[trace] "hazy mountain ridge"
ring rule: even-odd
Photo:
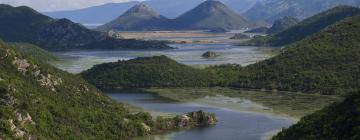
[[[116,3],[112,3],[91,7],[77,10],[65,11],[46,12],[43,14],[50,16],[54,18],[67,18],[75,22],[78,22],[84,24],[101,24],[109,22],[114,19],[120,15],[125,13],[128,9],[141,2],[131,1],[133,2]],[[149,0],[142,2],[152,7],[162,15],[168,18],[172,19],[177,17],[195,7],[201,3],[205,1],[203,0]],[[220,0],[232,9],[238,13],[242,13],[251,8],[255,4],[257,0]],[[92,18],[96,16],[98,18]]]
[[[360,6],[360,1],[354,0],[310,0],[312,1],[306,0],[265,0],[261,1],[259,1],[256,5],[243,14],[250,19],[255,20],[265,20],[271,23],[275,20],[285,16],[289,16],[297,18],[301,20],[314,15],[318,13],[337,6],[340,5],[345,5]]]
[[[26,42],[35,44],[42,48],[49,50],[58,50],[81,49],[152,49],[162,49],[171,48],[163,43],[159,42],[128,40],[117,40],[109,37],[105,34],[95,31],[90,30],[83,26],[66,19],[53,19],[44,15],[43,15],[28,7],[14,7],[1,4],[0,7],[0,38],[1,38],[9,42]],[[95,43],[100,46],[91,45]],[[108,43],[112,41],[112,44]]]
[[[360,15],[360,8],[353,7],[349,6],[338,6],[333,8],[313,16],[306,19],[302,21],[296,25],[281,32],[268,36],[262,37],[258,37],[251,40],[243,43],[242,45],[268,46],[281,46],[293,43],[297,41],[299,41],[333,24],[346,18],[351,17],[356,15]]]
[[[242,29],[246,28],[255,27],[257,24],[250,21],[231,10],[225,5],[221,2],[212,0],[209,0],[202,3],[193,9],[187,12],[175,19],[168,19],[154,11],[153,9],[148,6],[144,4],[139,4],[130,9],[122,15],[116,19],[106,24],[99,27],[98,30],[109,30],[113,29],[122,30],[194,30],[192,29],[201,30],[223,29],[227,30],[234,29]],[[133,10],[135,9],[139,9],[140,6],[142,10]]]

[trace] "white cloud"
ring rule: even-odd
[[[54,11],[63,10],[78,9],[92,6],[99,5],[112,2],[121,2],[134,1],[132,0],[0,0],[0,3],[3,4],[9,4],[15,6],[19,6],[24,5],[29,6],[39,11]]]

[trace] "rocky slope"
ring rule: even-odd
[[[78,24],[72,22],[66,19],[53,19],[43,15],[28,7],[13,7],[8,5],[0,4],[0,38],[10,42],[24,42],[31,43],[48,50],[58,50],[81,49],[142,49],[146,48],[163,49],[171,48],[163,43],[158,42],[129,40],[121,40],[119,41],[102,33],[90,30]],[[97,47],[93,44],[97,44]]]
[[[289,16],[294,17],[301,20],[309,17],[314,15],[318,13],[329,9],[340,5],[345,5],[360,6],[360,2],[357,0],[315,0],[311,1],[307,0],[262,0],[264,1],[259,1],[255,6],[247,11],[244,15],[250,19],[255,20],[265,20],[271,23],[277,19],[278,19],[285,16]]]

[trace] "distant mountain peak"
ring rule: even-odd
[[[158,13],[152,8],[143,3],[138,3],[140,4],[137,4],[124,13],[124,15],[135,14],[152,15],[150,16],[158,17],[161,15]]]
[[[227,29],[235,29],[248,28],[253,26],[255,25],[240,15],[233,11],[224,4],[222,2],[214,0],[207,0],[191,10],[185,13],[176,19],[183,27],[183,28],[206,29],[222,28]]]

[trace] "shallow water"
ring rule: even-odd
[[[237,64],[246,65],[251,64],[270,57],[272,53],[273,48],[269,48],[248,46],[241,46],[243,47],[236,46],[226,43],[217,43],[199,44],[193,43],[195,44],[171,44],[170,46],[177,48],[177,49],[158,51],[126,51],[122,50],[108,51],[80,51],[60,52],[56,53],[60,59],[60,61],[52,62],[52,64],[59,68],[72,73],[78,73],[85,70],[90,68],[95,65],[107,62],[115,62],[119,60],[127,60],[132,59],[138,57],[147,57],[152,56],[165,55],[181,63],[191,65],[205,65],[228,64]],[[218,57],[210,59],[204,58],[202,56],[203,52],[204,53],[208,51],[213,51],[222,54]]]
[[[245,140],[259,140],[263,139],[268,132],[276,130],[287,127],[291,125],[291,121],[287,118],[275,117],[260,114],[252,113],[246,113],[228,109],[214,107],[210,107],[193,103],[176,103],[167,101],[157,96],[150,93],[108,93],[107,95],[116,101],[123,102],[143,108],[147,111],[151,111],[167,113],[175,113],[180,114],[193,111],[202,110],[209,112],[215,113],[219,121],[217,125],[212,127],[204,128],[198,128],[179,132],[175,132],[169,135],[151,136],[137,139],[141,140],[163,140],[167,139],[176,140]]]

